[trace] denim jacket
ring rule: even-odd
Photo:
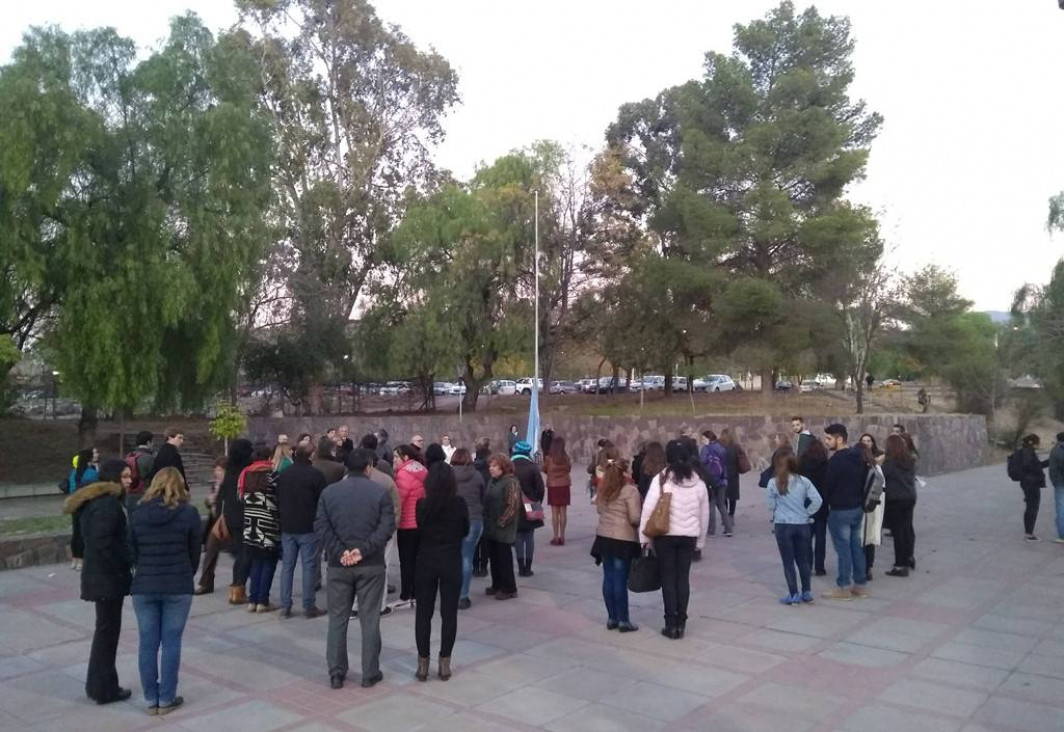
[[[781,495],[778,491],[775,476],[769,481],[766,493],[766,502],[772,515],[774,523],[787,524],[806,524],[812,522],[812,517],[819,509],[822,503],[822,498],[813,484],[806,477],[799,475],[791,475],[787,495]]]

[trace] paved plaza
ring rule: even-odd
[[[187,704],[164,719],[145,714],[136,669],[137,633],[131,605],[127,602],[118,666],[121,682],[135,691],[132,702],[99,707],[84,698],[83,683],[93,623],[92,606],[78,599],[78,576],[62,565],[0,573],[0,732],[135,732],[139,730],[253,732],[371,732],[549,730],[556,732],[648,732],[652,730],[910,732],[1050,731],[1064,729],[1064,547],[1052,543],[1052,493],[1044,491],[1038,545],[1022,541],[1022,496],[1000,465],[934,478],[921,493],[916,515],[918,572],[908,580],[882,576],[893,556],[889,538],[881,549],[869,600],[789,608],[777,604],[783,589],[782,571],[759,490],[750,480],[743,487],[735,537],[709,539],[704,561],[695,565],[688,637],[679,643],[662,638],[660,594],[631,596],[640,633],[623,635],[605,630],[600,571],[588,554],[594,531],[594,512],[576,489],[566,547],[549,547],[549,528],[538,533],[534,578],[519,580],[520,598],[502,603],[483,597],[484,580],[474,580],[473,608],[460,614],[454,679],[416,683],[412,610],[382,619],[384,682],[367,691],[357,685],[358,624],[351,624],[352,676],[343,690],[330,690],[324,657],[326,618],[281,620],[276,614],[254,615],[226,606],[224,590],[196,599],[185,635],[180,692]],[[818,595],[831,587],[823,577],[813,587]]]

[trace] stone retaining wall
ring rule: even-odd
[[[567,439],[569,454],[576,463],[590,462],[599,438],[605,437],[614,442],[625,456],[633,455],[642,443],[655,440],[665,441],[685,430],[698,433],[706,429],[720,430],[729,426],[745,447],[755,467],[766,465],[779,440],[792,438],[789,416],[728,416],[643,418],[639,417],[608,417],[550,414],[541,420]],[[904,424],[920,450],[919,472],[926,475],[957,471],[982,464],[988,440],[985,418],[974,415],[903,415],[832,416],[809,417],[806,421],[807,429],[819,437],[827,423],[839,422],[847,426],[853,443],[864,432],[870,432],[882,446],[894,423]],[[391,446],[401,444],[415,434],[422,434],[428,442],[437,441],[442,434],[449,434],[455,444],[468,446],[481,437],[491,437],[494,449],[504,449],[509,426],[514,420],[512,416],[468,414],[460,423],[456,415],[427,414],[414,416],[250,418],[249,433],[254,439],[274,440],[281,431],[287,433],[293,441],[299,433],[306,432],[318,436],[338,424],[347,424],[356,443],[360,435],[384,427],[389,433]],[[519,433],[524,436],[525,426],[523,419],[518,425]]]
[[[0,540],[0,570],[17,569],[34,566],[61,563],[69,561],[68,551],[71,537],[69,533],[62,534],[30,536],[11,539]]]

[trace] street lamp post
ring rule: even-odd
[[[52,394],[53,420],[57,420],[57,405],[58,379],[61,373],[57,370],[52,370]]]

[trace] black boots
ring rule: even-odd
[[[682,620],[672,616],[665,616],[665,627],[661,630],[661,634],[665,637],[674,640],[678,640],[683,638],[685,634],[686,624],[686,617]]]
[[[519,569],[518,576],[523,577],[530,577],[535,575],[531,568],[532,560],[524,560],[518,559],[517,561]]]

